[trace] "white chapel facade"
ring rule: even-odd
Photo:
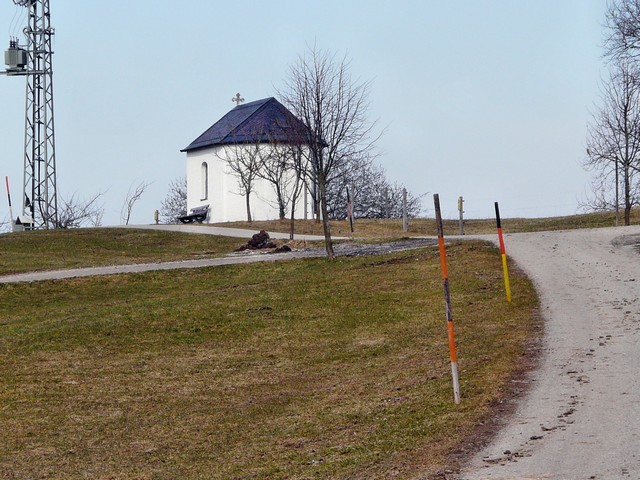
[[[227,156],[233,154],[233,146],[255,146],[262,149],[271,149],[274,141],[285,142],[289,139],[284,135],[282,125],[295,123],[302,125],[286,108],[273,97],[265,99],[236,106],[181,151],[186,153],[187,211],[208,205],[208,212],[205,223],[217,223],[247,220],[246,198],[241,192],[238,178],[231,170],[226,160]],[[277,198],[273,185],[265,179],[255,178],[250,196],[250,209],[253,220],[272,220],[280,218]],[[303,189],[296,204],[295,218],[304,218],[312,212],[311,201],[306,188]],[[287,215],[291,215],[289,205]]]

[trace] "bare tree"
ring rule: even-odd
[[[264,158],[259,172],[260,177],[271,183],[276,196],[280,220],[284,219],[287,206],[290,205],[290,239],[294,239],[296,209],[300,196],[308,185],[309,169],[309,151],[307,143],[309,136],[306,125],[284,108],[274,119],[274,123],[269,130],[268,137],[270,155]]]
[[[61,199],[58,210],[58,220],[55,228],[76,228],[84,226],[101,226],[104,210],[103,206],[99,204],[100,199],[103,195],[102,191],[85,201],[81,200],[74,194],[68,199]]]
[[[606,15],[605,25],[608,31],[608,34],[605,40],[605,55],[613,59],[627,58],[628,59],[637,59],[640,54],[640,0],[616,0],[608,4]]]
[[[388,184],[385,193],[384,198],[386,202],[385,211],[387,215],[386,218],[391,218],[398,219],[403,218],[403,192],[405,188],[402,184],[395,182],[392,184]],[[424,195],[417,196],[408,191],[407,192],[407,216],[410,218],[414,218],[418,216],[422,209],[421,201]]]
[[[304,144],[294,139],[294,141],[276,146],[275,151],[280,155],[283,160],[286,171],[283,180],[284,191],[286,196],[284,199],[290,206],[290,239],[294,240],[296,205],[307,184],[308,160],[307,150]],[[297,139],[301,138],[298,134]]]
[[[229,145],[225,145],[222,150],[224,154],[217,157],[225,161],[230,173],[235,176],[238,182],[239,194],[245,197],[246,210],[248,223],[252,221],[250,202],[250,196],[253,191],[256,178],[258,177],[262,162],[265,152],[264,145],[259,143],[239,142]]]
[[[293,185],[291,197],[290,226],[290,239],[293,240],[294,236],[295,209],[301,194],[304,192],[308,184],[307,172],[308,160],[307,150],[300,144],[296,144],[294,145],[290,145],[289,163],[295,175],[295,179]]]
[[[340,169],[341,173],[329,184],[328,194],[329,216],[333,219],[342,219],[346,218],[347,191],[348,187],[353,201],[353,213],[355,218],[402,218],[403,212],[403,185],[396,183],[390,183],[383,168],[375,164],[372,159],[364,157],[359,159],[354,159]],[[421,210],[421,198],[408,192],[407,197],[407,209],[409,218],[418,216]]]
[[[286,217],[286,211],[289,203],[290,183],[294,180],[288,159],[288,149],[286,145],[279,145],[272,142],[269,149],[264,151],[265,154],[260,156],[260,165],[256,175],[265,180],[271,185],[276,196],[277,207],[279,214],[279,219],[282,220]]]
[[[375,124],[368,121],[368,104],[369,83],[357,83],[352,80],[347,59],[337,60],[333,54],[318,50],[315,46],[310,48],[291,66],[284,88],[279,94],[285,104],[308,128],[306,143],[309,149],[309,163],[311,176],[317,187],[320,204],[327,255],[330,260],[335,257],[331,236],[327,200],[327,190],[334,168],[350,158],[357,157],[370,150],[377,138],[372,138],[372,131]]]
[[[180,177],[170,182],[168,191],[166,197],[161,203],[161,208],[160,213],[162,223],[169,224],[178,222],[178,217],[187,215],[187,186],[186,177]]]
[[[626,59],[618,59],[614,64],[607,84],[603,87],[602,106],[593,116],[593,121],[588,125],[587,157],[584,163],[586,168],[598,172],[593,187],[594,198],[588,201],[594,209],[605,209],[614,206],[616,211],[616,223],[618,222],[619,190],[621,185],[624,202],[624,224],[629,225],[632,206],[640,203],[638,180],[640,165],[640,86],[637,73]],[[611,200],[611,189],[615,192],[614,201]]]
[[[336,169],[334,176],[327,189],[328,197],[327,201],[330,219],[342,219],[346,218],[347,188],[353,201],[353,213],[355,218],[381,218],[385,216],[382,212],[380,199],[387,184],[383,168],[374,164],[370,158],[363,157],[346,161]]]
[[[132,184],[128,190],[123,206],[121,210],[121,220],[124,225],[128,225],[130,220],[131,214],[134,206],[144,193],[150,183],[143,181],[142,180],[134,189]]]

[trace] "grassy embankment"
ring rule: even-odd
[[[491,418],[493,406],[508,393],[514,371],[529,355],[528,342],[539,335],[535,292],[526,278],[512,269],[513,303],[505,302],[499,252],[485,243],[453,243],[448,249],[453,310],[456,321],[463,400],[460,406],[453,405],[437,248],[431,248],[377,257],[349,258],[331,262],[321,259],[103,277],[0,286],[0,477],[11,478],[411,478],[457,466],[452,454],[467,446],[476,428]],[[3,265],[7,255],[16,257],[8,271],[28,270],[62,261],[52,256],[66,256],[65,265],[143,261],[218,254],[243,241],[186,235],[152,236],[147,232],[95,230],[90,242],[83,232],[34,232],[9,236],[9,243],[0,243]]]
[[[143,230],[88,228],[84,229],[36,231],[0,235],[0,275],[12,273],[124,264],[147,263],[219,256],[228,253],[244,243],[242,239],[201,235],[176,234],[168,232]]]

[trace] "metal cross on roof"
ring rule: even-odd
[[[232,102],[236,102],[236,106],[239,106],[240,103],[245,101],[245,99],[241,97],[240,93],[237,93],[235,97],[233,99],[232,97]]]

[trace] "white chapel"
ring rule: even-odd
[[[303,124],[275,98],[272,97],[236,106],[181,151],[186,153],[187,211],[202,211],[202,207],[208,207],[205,223],[215,223],[247,220],[246,198],[241,192],[238,177],[231,171],[227,159],[235,146],[259,145],[263,148],[272,148],[275,142],[283,144],[291,141],[293,137],[282,125],[304,128]],[[271,220],[280,218],[276,194],[272,184],[266,180],[257,178],[254,182],[250,199],[250,209],[253,220]],[[296,218],[305,218],[312,210],[307,190],[305,187],[296,204]]]

